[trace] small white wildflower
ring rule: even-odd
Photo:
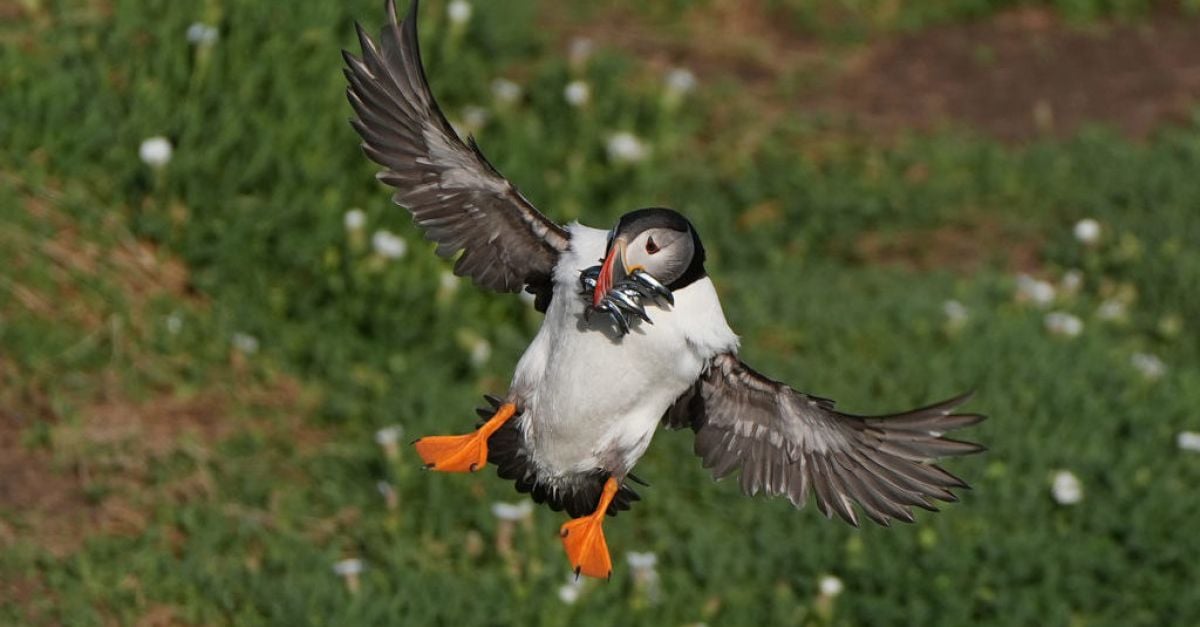
[[[387,259],[397,259],[401,258],[406,254],[407,248],[407,244],[404,239],[386,230],[378,230],[373,234],[372,241],[373,248],[378,255]]]
[[[833,575],[823,575],[819,581],[819,589],[822,596],[829,597],[835,597],[841,594],[844,589],[844,585],[841,579]]]
[[[564,90],[564,97],[569,104],[576,107],[581,107],[587,104],[590,99],[590,86],[585,82],[578,79],[567,84]]]
[[[510,80],[503,78],[495,78],[491,84],[491,92],[494,99],[501,104],[510,104],[515,102],[521,98],[522,94],[522,88],[516,83]]]
[[[1097,243],[1101,236],[1101,226],[1099,222],[1090,218],[1086,218],[1077,222],[1074,226],[1074,235],[1077,240],[1086,245],[1092,245]]]
[[[239,351],[244,354],[250,355],[258,352],[259,348],[259,340],[255,337],[251,335],[242,333],[234,333],[231,339],[233,346]]]
[[[339,561],[334,564],[333,570],[336,575],[342,577],[349,591],[353,594],[358,592],[359,588],[359,575],[363,572],[365,565],[362,559],[352,558]]]
[[[631,569],[635,584],[638,590],[644,595],[647,602],[653,606],[660,602],[662,594],[660,577],[656,568],[657,562],[657,556],[652,552],[627,552],[626,559]]]
[[[1047,313],[1044,320],[1045,327],[1052,333],[1068,337],[1076,337],[1083,331],[1083,321],[1074,315],[1069,313],[1058,311]]]
[[[1021,273],[1017,278],[1017,296],[1018,300],[1031,302],[1039,307],[1043,307],[1047,306],[1053,302],[1056,295],[1056,291],[1053,285],[1046,281],[1035,278]]]
[[[392,425],[380,429],[375,432],[374,438],[377,444],[384,447],[397,444],[404,434],[404,428],[400,425]]]
[[[460,283],[460,278],[450,271],[443,271],[439,277],[439,290],[446,294],[452,294],[456,292]]]
[[[574,604],[578,599],[582,592],[585,581],[573,573],[569,575],[566,583],[558,588],[558,596],[563,603],[570,605]]]
[[[969,315],[968,309],[960,302],[956,300],[948,300],[943,303],[943,312],[946,317],[948,322],[952,327],[957,328],[962,327],[967,322]]]
[[[1177,434],[1176,441],[1177,446],[1182,450],[1193,452],[1200,452],[1200,433],[1196,432],[1184,431]]]
[[[694,74],[689,70],[685,68],[676,68],[669,71],[665,78],[665,85],[668,92],[675,95],[679,96],[687,94],[693,91],[697,84],[697,80]]]
[[[638,570],[644,570],[656,568],[657,563],[657,557],[655,553],[651,552],[639,552],[631,551],[626,553],[626,559],[631,569]]]
[[[361,573],[364,569],[365,565],[361,559],[353,558],[338,561],[334,564],[333,569],[335,573],[340,576],[356,575]]]
[[[469,359],[472,365],[476,367],[481,367],[486,364],[491,355],[491,345],[485,338],[476,338],[470,346]]]
[[[1126,305],[1122,301],[1115,299],[1107,299],[1100,304],[1097,310],[1097,317],[1103,320],[1112,321],[1124,319],[1127,313]]]
[[[1164,362],[1158,357],[1154,355],[1145,353],[1136,353],[1131,356],[1131,365],[1141,373],[1143,377],[1149,380],[1156,380],[1161,378],[1166,372],[1167,368]]]
[[[622,131],[610,135],[606,145],[607,153],[610,160],[621,163],[634,163],[644,160],[647,156],[649,151],[645,144],[636,136],[630,132]]]
[[[139,151],[139,156],[142,161],[151,167],[156,168],[161,168],[167,165],[171,160],[173,153],[173,148],[171,142],[166,138],[162,136],[155,136],[146,139],[140,144]]]
[[[1084,277],[1082,272],[1077,269],[1070,269],[1061,277],[1060,285],[1065,292],[1070,293],[1078,292],[1082,286]]]
[[[389,482],[380,480],[376,484],[377,490],[384,499],[386,505],[389,510],[394,510],[398,508],[399,504],[399,500],[398,495],[395,489]]]
[[[344,228],[349,231],[357,231],[362,229],[366,223],[366,215],[363,210],[355,208],[346,211],[343,217]]]
[[[465,0],[454,0],[447,5],[447,15],[451,22],[456,25],[462,25],[469,21],[472,15],[473,9],[471,4]]]
[[[1060,470],[1055,473],[1052,484],[1052,496],[1057,503],[1061,505],[1073,505],[1082,501],[1083,497],[1083,488],[1081,482],[1072,472],[1065,470]]]
[[[498,519],[505,521],[514,522],[523,520],[529,517],[533,511],[533,502],[529,500],[525,500],[516,503],[498,502],[492,504],[491,509],[492,514]]]
[[[397,460],[400,455],[399,442],[403,436],[404,430],[402,426],[398,425],[392,425],[377,430],[374,436],[375,441],[384,451],[386,457],[391,460]]]
[[[470,105],[463,108],[462,113],[462,124],[469,133],[478,133],[486,125],[490,118],[490,114],[487,109],[477,106]]]
[[[183,318],[178,312],[174,312],[167,316],[165,321],[165,325],[168,332],[172,335],[177,335],[182,330],[183,324]]]
[[[568,43],[568,59],[569,63],[572,67],[579,68],[585,65],[590,59],[594,51],[594,44],[591,39],[584,37],[575,37]]]
[[[193,22],[187,29],[186,34],[186,38],[189,43],[198,46],[210,46],[216,42],[219,37],[219,31],[216,27],[200,22]]]

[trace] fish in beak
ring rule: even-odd
[[[596,285],[592,297],[592,307],[598,307],[616,284],[620,283],[627,275],[627,267],[624,260],[627,243],[623,237],[616,237],[601,266],[599,274],[596,279]]]

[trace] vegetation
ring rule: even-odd
[[[1139,144],[1100,129],[1013,147],[964,131],[874,137],[831,126],[810,114],[766,115],[764,103],[719,79],[689,90],[686,79],[598,41],[592,55],[564,55],[558,35],[539,27],[535,2],[475,3],[468,22],[451,23],[442,2],[428,2],[421,26],[428,73],[449,117],[476,136],[492,161],[552,218],[605,225],[630,208],[667,203],[696,221],[746,361],[857,413],[897,410],[977,388],[969,409],[992,416],[968,435],[992,450],[949,465],[974,486],[960,502],[893,528],[852,528],[778,501],[744,499],[734,483],[709,481],[684,433],[661,433],[637,473],[651,482],[641,503],[606,526],[618,568],[612,579],[572,590],[555,531],[563,516],[541,508],[514,524],[493,515],[493,503],[520,501],[510,484],[487,473],[472,477],[424,474],[404,443],[419,435],[469,429],[480,394],[500,392],[541,317],[522,299],[483,293],[453,277],[374,177],[348,124],[339,50],[354,49],[353,19],[375,29],[383,19],[376,1],[276,4],[222,0],[193,3],[117,0],[111,3],[25,3],[18,20],[0,24],[0,453],[0,570],[0,622],[22,624],[184,623],[291,624],[1192,624],[1200,622],[1200,538],[1193,532],[1200,456],[1176,444],[1181,432],[1200,431],[1200,248],[1200,123],[1167,128]],[[1083,486],[1078,503],[1051,490],[1062,470]],[[627,564],[629,551],[655,553],[654,576]],[[338,576],[333,566],[347,557],[364,561],[361,576]],[[404,429],[396,454],[378,443],[394,424]],[[164,160],[142,141],[159,135],[173,148]],[[563,97],[572,81],[589,86],[585,103]],[[1076,223],[1094,219],[1098,237]]]

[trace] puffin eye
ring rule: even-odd
[[[650,254],[655,254],[660,250],[659,246],[653,240],[652,236],[647,238],[646,248],[646,252]]]

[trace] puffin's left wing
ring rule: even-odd
[[[740,468],[740,485],[746,494],[786,495],[796,507],[804,506],[811,488],[819,510],[829,518],[834,513],[853,525],[858,525],[854,502],[874,521],[887,526],[892,518],[912,522],[911,505],[935,511],[933,500],[957,501],[950,489],[968,487],[963,481],[931,462],[939,457],[963,455],[984,450],[980,445],[942,437],[945,432],[976,424],[985,418],[979,415],[951,413],[970,398],[970,393],[934,405],[894,415],[869,417],[839,413],[831,400],[810,396],[757,373],[731,353],[716,356],[695,386],[679,398],[663,419],[671,428],[690,426],[695,432],[695,450],[717,480]]]
[[[362,148],[371,159],[383,167],[377,178],[395,188],[394,202],[407,207],[428,238],[438,243],[437,253],[445,259],[463,251],[454,268],[456,274],[470,277],[480,286],[502,292],[516,292],[524,288],[537,295],[536,307],[544,312],[552,291],[553,269],[560,253],[568,248],[569,233],[539,212],[485,158],[471,138],[465,145],[442,114],[428,86],[421,61],[416,28],[417,0],[413,0],[403,24],[398,21],[394,0],[387,2],[388,18],[377,43],[358,27],[362,59],[345,52],[348,98],[358,117],[351,123],[363,139]]]

